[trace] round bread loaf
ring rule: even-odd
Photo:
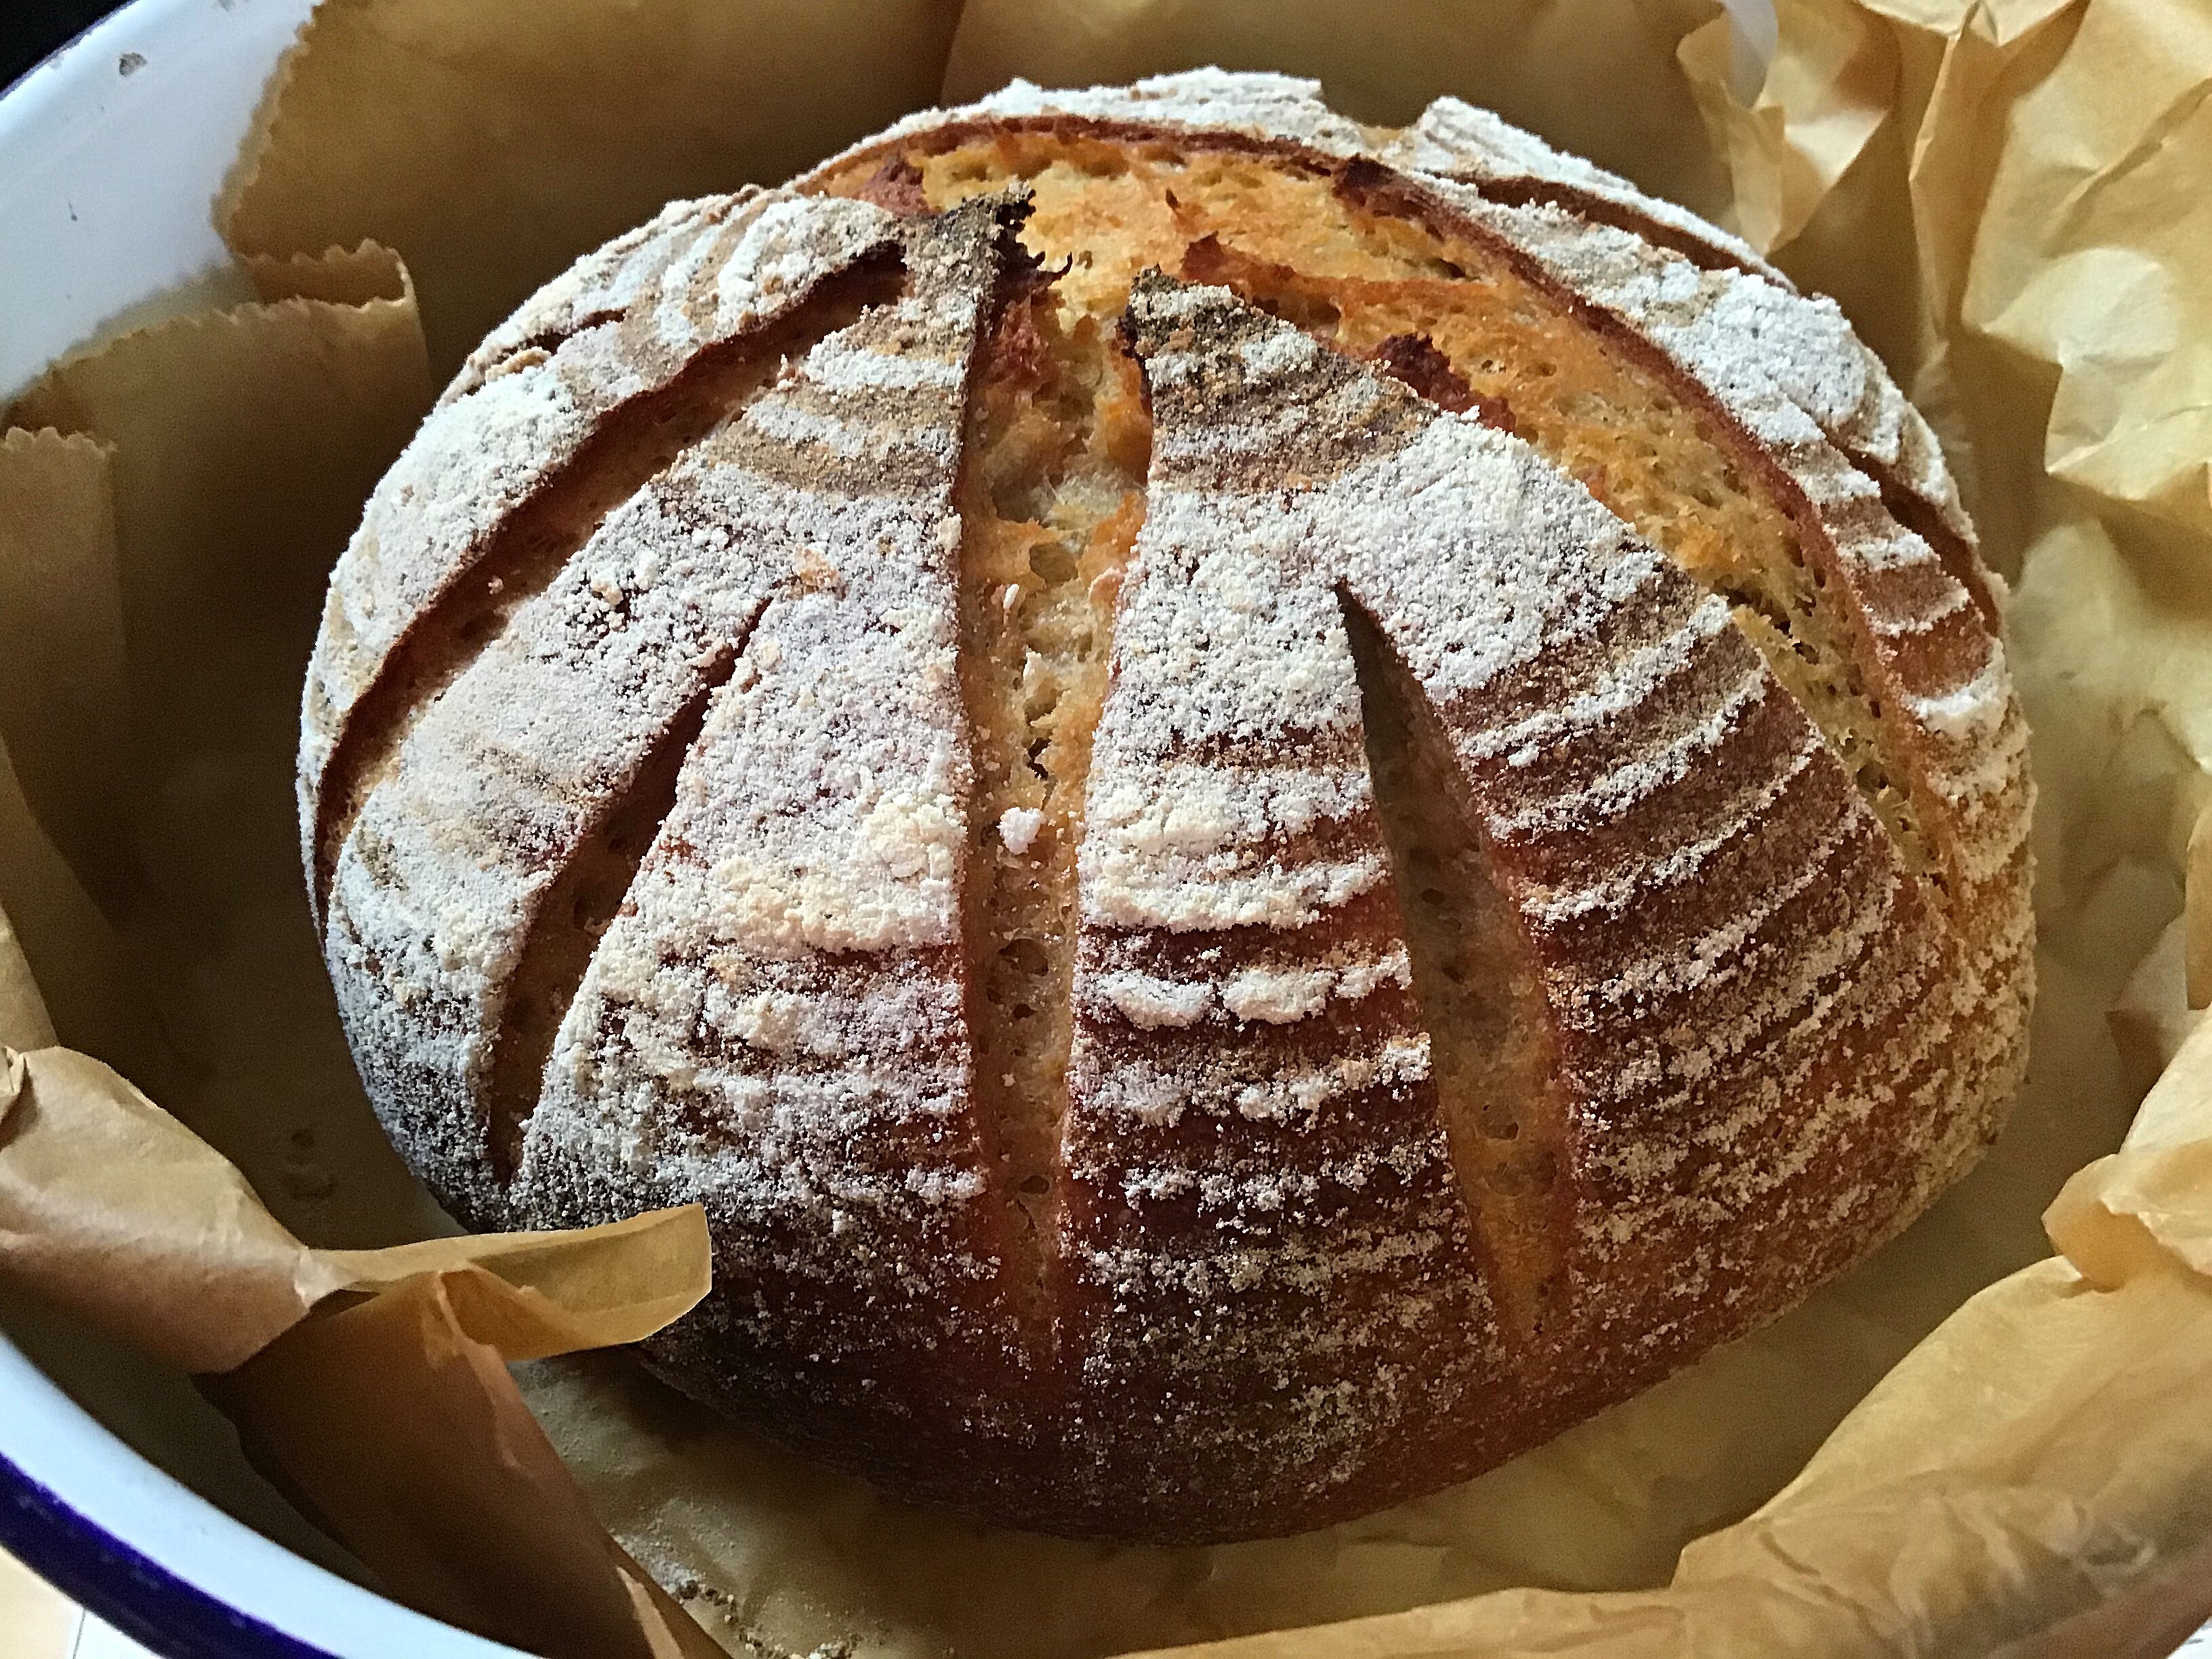
[[[399,1149],[456,1215],[478,1229],[580,1224],[696,1200],[713,1224],[714,1293],[647,1350],[678,1384],[901,1495],[1024,1526],[1121,1539],[1216,1540],[1313,1528],[1455,1481],[1510,1456],[1775,1315],[1899,1231],[1990,1141],[2021,1076],[2032,951],[2024,740],[1987,574],[1929,432],[1842,319],[1726,234],[1449,100],[1401,132],[1345,122],[1304,82],[1206,72],[1116,89],[1051,94],[1020,84],[977,108],[919,116],[789,188],[677,204],[550,284],[474,355],[378,490],[336,573],[306,693],[300,803],[315,912],[361,1074]]]

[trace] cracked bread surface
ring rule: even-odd
[[[453,1211],[475,1226],[563,1225],[697,1200],[714,1231],[715,1291],[648,1351],[678,1383],[903,1495],[1017,1524],[1109,1538],[1196,1540],[1288,1532],[1361,1513],[1486,1468],[1778,1312],[1898,1230],[1978,1153],[2018,1084],[2027,996],[2027,787],[1990,578],[1924,428],[1828,304],[1799,294],[1730,238],[1461,106],[1393,134],[1342,122],[1301,82],[1209,73],[917,116],[786,191],[678,205],[550,286],[475,354],[374,500],[335,579],[302,719],[302,842],[356,1058],[394,1140]]]

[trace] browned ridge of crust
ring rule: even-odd
[[[1723,234],[1448,100],[1395,136],[1340,123],[1300,82],[1206,73],[1118,91],[1037,93],[908,123],[788,191],[679,204],[549,287],[477,352],[377,497],[335,578],[303,716],[301,814],[331,973],[369,1094],[413,1167],[474,1225],[567,1225],[696,1200],[714,1227],[715,1291],[649,1353],[681,1385],[908,1497],[1058,1532],[1174,1541],[1290,1531],[1355,1515],[1493,1465],[1779,1311],[1898,1230],[1978,1153],[2018,1083],[2028,988],[2025,777],[1990,579],[1924,428],[1837,315]]]

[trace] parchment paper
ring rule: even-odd
[[[1686,33],[1720,17],[1716,0],[1516,0],[1477,6],[1419,0],[968,0],[953,43],[944,85],[946,102],[969,101],[1019,76],[1050,87],[1105,83],[1204,64],[1299,74],[1320,79],[1333,106],[1358,119],[1389,125],[1412,122],[1433,97],[1449,93],[1481,105],[1701,212],[1727,211],[1728,179],[1705,145],[1681,142],[1696,127],[1691,90],[1677,74],[1656,74]]]
[[[707,1290],[703,1224],[696,1210],[663,1212],[580,1233],[524,1233],[434,1238],[374,1250],[317,1249],[303,1244],[270,1214],[233,1164],[102,1063],[72,1049],[0,1050],[0,1249],[9,1280],[49,1297],[189,1372],[227,1373],[255,1357],[332,1295],[386,1291],[416,1276],[489,1267],[527,1304],[528,1323],[516,1337],[483,1336],[521,1358],[641,1339],[687,1310]]]
[[[254,269],[263,301],[165,320],[64,361],[23,395],[9,417],[27,433],[0,444],[0,494],[21,503],[0,535],[80,551],[86,598],[46,587],[44,610],[12,625],[18,594],[41,592],[38,579],[0,586],[0,629],[24,634],[43,670],[7,683],[27,692],[82,665],[122,664],[118,720],[47,726],[46,702],[13,696],[0,703],[0,743],[40,765],[22,776],[27,802],[55,847],[110,849],[73,867],[105,920],[107,997],[68,994],[77,924],[33,925],[54,888],[0,863],[0,902],[15,916],[62,1041],[110,1060],[232,1158],[292,1230],[331,1244],[375,1244],[449,1229],[364,1116],[299,892],[296,830],[289,795],[300,684],[330,567],[358,518],[361,501],[426,410],[433,392],[410,286],[394,254],[365,246]]]
[[[331,1561],[427,1612],[548,1654],[670,1656],[715,1650],[607,1535],[518,1396],[503,1361],[635,1340],[689,1309],[708,1285],[704,1222],[694,1209],[574,1235],[420,1238],[451,1231],[362,1120],[298,902],[286,791],[299,678],[327,565],[430,394],[411,287],[396,255],[367,243],[349,252],[243,264],[260,301],[138,329],[58,365],[15,405],[0,461],[0,902],[25,922],[0,934],[0,1281],[118,1335],[177,1370],[228,1374],[220,1395],[254,1463],[352,1553]],[[255,1158],[261,1185],[326,1238],[417,1237],[386,1250],[306,1248],[209,1141],[220,1136]],[[217,1453],[191,1471],[264,1526],[276,1498]],[[100,1060],[55,1044],[58,1035],[115,1057],[191,1112],[196,1134]]]
[[[352,1547],[416,1608],[534,1653],[598,1659],[714,1659],[717,1646],[609,1535],[517,1394],[506,1362],[611,1339],[617,1328],[641,1336],[663,1322],[656,1293],[647,1318],[577,1320],[574,1310],[476,1267],[416,1275],[362,1305],[303,1323],[213,1388],[258,1463],[280,1472],[303,1510]],[[687,1212],[698,1246],[691,1266],[704,1270],[704,1229],[696,1212]]]
[[[579,253],[653,216],[665,201],[776,180],[934,98],[958,0],[338,0],[320,6],[260,112],[263,142],[249,143],[218,211],[218,225],[239,252],[285,255],[377,239],[404,257],[420,284],[431,361],[441,380],[493,325]]]
[[[2212,23],[2184,0],[1783,0],[1778,54],[1762,87],[1740,99],[1725,21],[1709,5],[1527,0],[1491,6],[971,0],[950,46],[950,89],[968,96],[1014,72],[1065,84],[1218,62],[1317,74],[1352,114],[1406,119],[1431,93],[1457,91],[1737,224],[1802,281],[1836,294],[1942,430],[1996,564],[2015,575],[2011,656],[2036,734],[2040,994],[2029,1086],[2002,1145],[1898,1244],[1775,1326],[1468,1487],[1327,1534],[1210,1551],[1115,1550],[1005,1534],[907,1512],[713,1420],[606,1355],[527,1366],[525,1392],[605,1522],[733,1651],[1087,1655],[1358,1618],[1218,1649],[1246,1654],[1989,1652],[2104,1607],[2103,1652],[2142,1632],[2127,1587],[2164,1584],[2158,1618],[2181,1616],[2161,1567],[2212,1535],[2211,1056],[2181,1000],[2191,950],[2212,980],[2212,893],[2178,923],[2212,753],[2212,507],[2206,497],[2207,252],[2212,252]],[[500,33],[511,8],[331,0],[241,162],[226,222],[240,252],[280,258],[368,238],[405,254],[447,363],[508,301],[677,187],[727,187],[793,131],[750,129],[731,60],[629,54],[577,8],[533,8],[528,39]],[[241,1016],[277,976],[228,953],[171,953],[199,976],[198,1000],[156,987],[206,1076],[173,1103],[243,1163],[270,1150],[233,1104],[244,1076],[317,1136],[327,1194],[301,1214],[391,1238],[420,1231],[418,1202],[362,1125],[309,942],[286,945],[283,1041]],[[220,811],[161,798],[197,862],[196,906],[305,937],[289,846],[228,827],[289,773],[292,698],[270,646],[266,675],[222,707],[271,698],[267,742],[225,747],[210,698],[173,716],[173,737],[234,760]],[[203,640],[266,629],[302,658],[313,619],[239,599],[202,530],[253,496],[168,499],[117,494],[125,656],[135,677],[145,635],[133,526],[189,525],[172,570]],[[849,53],[804,131],[848,137],[888,115],[949,18],[890,6],[848,35],[820,23]],[[150,450],[183,447],[184,401],[146,386],[67,422],[108,443],[134,415]],[[663,53],[690,9],[671,0],[603,9]],[[2186,1043],[2122,1158],[2067,1177],[2116,1146],[2148,1074]],[[574,152],[604,138],[651,198],[634,206]],[[405,423],[396,420],[337,469],[357,498]],[[313,544],[317,584],[346,519],[335,485]],[[738,9],[769,40],[786,13],[766,2]],[[724,128],[696,124],[721,88]]]
[[[374,1251],[311,1249],[270,1217],[233,1165],[102,1063],[68,1048],[27,1051],[0,1047],[0,1275],[189,1372],[221,1373],[214,1389],[256,1464],[403,1601],[480,1633],[577,1659],[714,1653],[712,1644],[611,1540],[521,1401],[504,1363],[640,1340],[689,1310],[708,1287],[707,1228],[696,1206],[576,1232],[435,1238]]]

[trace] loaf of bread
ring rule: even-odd
[[[788,188],[678,204],[550,284],[474,354],[378,491],[335,574],[306,694],[300,804],[315,915],[362,1079],[400,1151],[458,1217],[478,1229],[578,1224],[696,1200],[714,1228],[714,1291],[647,1353],[678,1384],[902,1496],[1012,1524],[1121,1540],[1209,1540],[1295,1531],[1362,1513],[1491,1467],[1778,1313],[1900,1230],[1990,1141],[2021,1076],[2032,968],[2024,735],[2000,642],[2000,602],[1929,430],[1842,319],[1723,233],[1449,100],[1399,132],[1343,121],[1304,82],[1216,72],[1059,94],[1018,85],[979,107],[918,116]]]

